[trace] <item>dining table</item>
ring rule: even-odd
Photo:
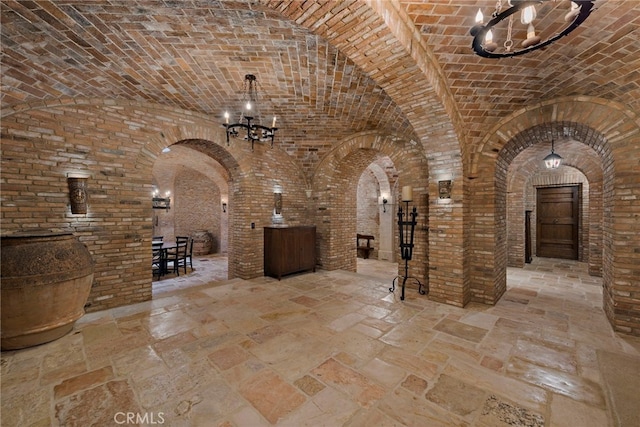
[[[159,275],[160,277],[168,273],[167,268],[167,255],[169,251],[173,249],[177,249],[178,245],[177,242],[161,242],[155,241],[151,243],[153,251],[159,250],[160,254]]]

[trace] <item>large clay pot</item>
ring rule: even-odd
[[[1,350],[12,350],[33,346],[57,339],[71,331],[76,320],[84,315],[84,308],[92,285],[94,264],[89,250],[69,232],[57,232],[49,230],[37,230],[2,236],[1,241]]]
[[[208,231],[204,230],[197,230],[192,233],[193,245],[193,255],[198,256],[205,255],[211,253],[212,249],[213,241],[213,237]]]

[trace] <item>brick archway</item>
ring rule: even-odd
[[[519,152],[539,142],[546,141],[550,131],[558,139],[568,130],[573,138],[589,146],[598,154],[603,172],[603,248],[604,309],[614,328],[622,332],[640,335],[640,305],[635,302],[640,294],[637,278],[640,273],[633,247],[640,232],[640,225],[623,219],[640,215],[640,205],[628,201],[640,198],[640,187],[637,174],[615,172],[633,169],[639,157],[640,123],[636,115],[619,104],[601,99],[582,97],[569,97],[541,103],[535,107],[519,110],[503,121],[484,140],[469,163],[470,194],[469,203],[470,243],[472,247],[485,249],[471,251],[468,261],[471,270],[479,271],[482,264],[486,270],[475,278],[475,295],[490,295],[488,302],[495,303],[506,290],[506,173],[510,164]],[[476,221],[480,212],[492,221]],[[477,194],[483,194],[481,201]]]
[[[420,224],[424,224],[428,215],[427,195],[428,187],[428,172],[425,159],[418,147],[409,143],[400,143],[394,138],[373,133],[360,133],[344,141],[322,159],[313,176],[313,188],[319,239],[319,259],[323,268],[331,270],[336,269],[356,270],[355,236],[356,232],[356,193],[358,180],[363,170],[378,156],[389,156],[398,173],[399,189],[404,185],[412,185],[414,189],[414,203],[421,217]],[[412,274],[427,279],[428,263],[428,236],[425,230],[417,232],[414,253],[415,261],[412,265]]]
[[[556,141],[556,151],[563,156],[563,168],[559,171],[549,171],[545,169],[542,160],[549,152],[550,144],[539,143],[522,151],[510,164],[507,178],[508,252],[508,266],[519,267],[524,266],[524,212],[526,208],[536,211],[532,192],[534,187],[543,185],[547,186],[576,184],[584,181],[588,192],[584,196],[583,206],[588,210],[582,211],[584,220],[580,233],[580,260],[588,263],[589,274],[602,277],[602,258],[603,240],[602,236],[603,208],[603,173],[599,157],[594,150],[582,143],[574,140]]]

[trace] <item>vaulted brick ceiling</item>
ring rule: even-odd
[[[591,95],[621,102],[634,111],[640,111],[640,1],[597,0],[596,10],[581,28],[546,49],[520,57],[496,60],[479,58],[471,51],[469,31],[479,5],[488,13],[496,4],[495,0],[475,1],[453,0],[422,1],[404,0],[381,3],[414,26],[427,46],[422,54],[435,58],[436,79],[444,79],[449,92],[438,95],[440,102],[448,95],[453,101],[444,109],[430,98],[408,99],[419,87],[429,91],[434,85],[434,76],[402,78],[360,68],[358,58],[382,54],[382,47],[374,42],[376,37],[385,37],[385,47],[390,33],[382,31],[367,2],[352,1],[215,1],[211,0],[23,1],[2,0],[2,107],[66,98],[113,98],[168,105],[211,115],[212,124],[221,124],[224,110],[239,111],[244,74],[258,75],[261,113],[278,115],[282,141],[300,149],[325,151],[341,138],[364,129],[399,134],[408,139],[421,139],[432,128],[421,126],[410,110],[447,113],[456,127],[457,139],[471,145],[502,117],[533,102],[569,95]],[[354,24],[362,23],[362,48],[348,37]],[[318,22],[330,22],[334,14],[341,21],[320,31]],[[548,19],[536,27],[541,33],[557,24]]]

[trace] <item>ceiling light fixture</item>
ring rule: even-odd
[[[569,10],[554,6],[549,6],[549,1],[535,0],[508,0],[509,9],[502,11],[502,0],[498,0],[491,20],[485,26],[484,17],[480,9],[476,15],[476,24],[471,29],[470,33],[474,37],[472,45],[474,52],[480,56],[488,58],[497,58],[518,56],[547,46],[570,33],[584,22],[594,9],[594,0],[576,0],[569,2],[570,6]],[[538,13],[535,6],[547,3],[541,10],[546,10],[550,13],[561,11],[565,13],[564,19],[566,26],[552,36],[543,41],[536,33],[533,23]],[[521,49],[516,46],[513,37],[525,33],[524,28],[514,28],[514,14],[521,10],[521,17],[520,21],[526,28],[526,37],[521,43]],[[496,27],[499,23],[507,19],[506,37],[502,49],[498,49],[498,45],[493,39],[498,35],[506,30]]]
[[[229,121],[230,116],[227,110],[224,114],[225,122],[223,125],[226,129],[227,145],[229,145],[230,137],[239,137],[238,128],[246,129],[247,133],[244,139],[251,141],[252,152],[256,141],[265,142],[270,140],[272,149],[276,130],[276,117],[273,116],[272,126],[268,127],[258,124],[252,122],[258,114],[257,107],[257,79],[255,75],[251,74],[246,74],[244,84],[244,96],[243,100],[244,106],[244,110],[241,114],[240,119],[237,123],[230,124]],[[241,122],[246,119],[246,124]]]
[[[544,162],[547,169],[556,169],[562,164],[563,158],[554,152],[554,141],[552,138],[551,145],[551,153],[544,158]]]

